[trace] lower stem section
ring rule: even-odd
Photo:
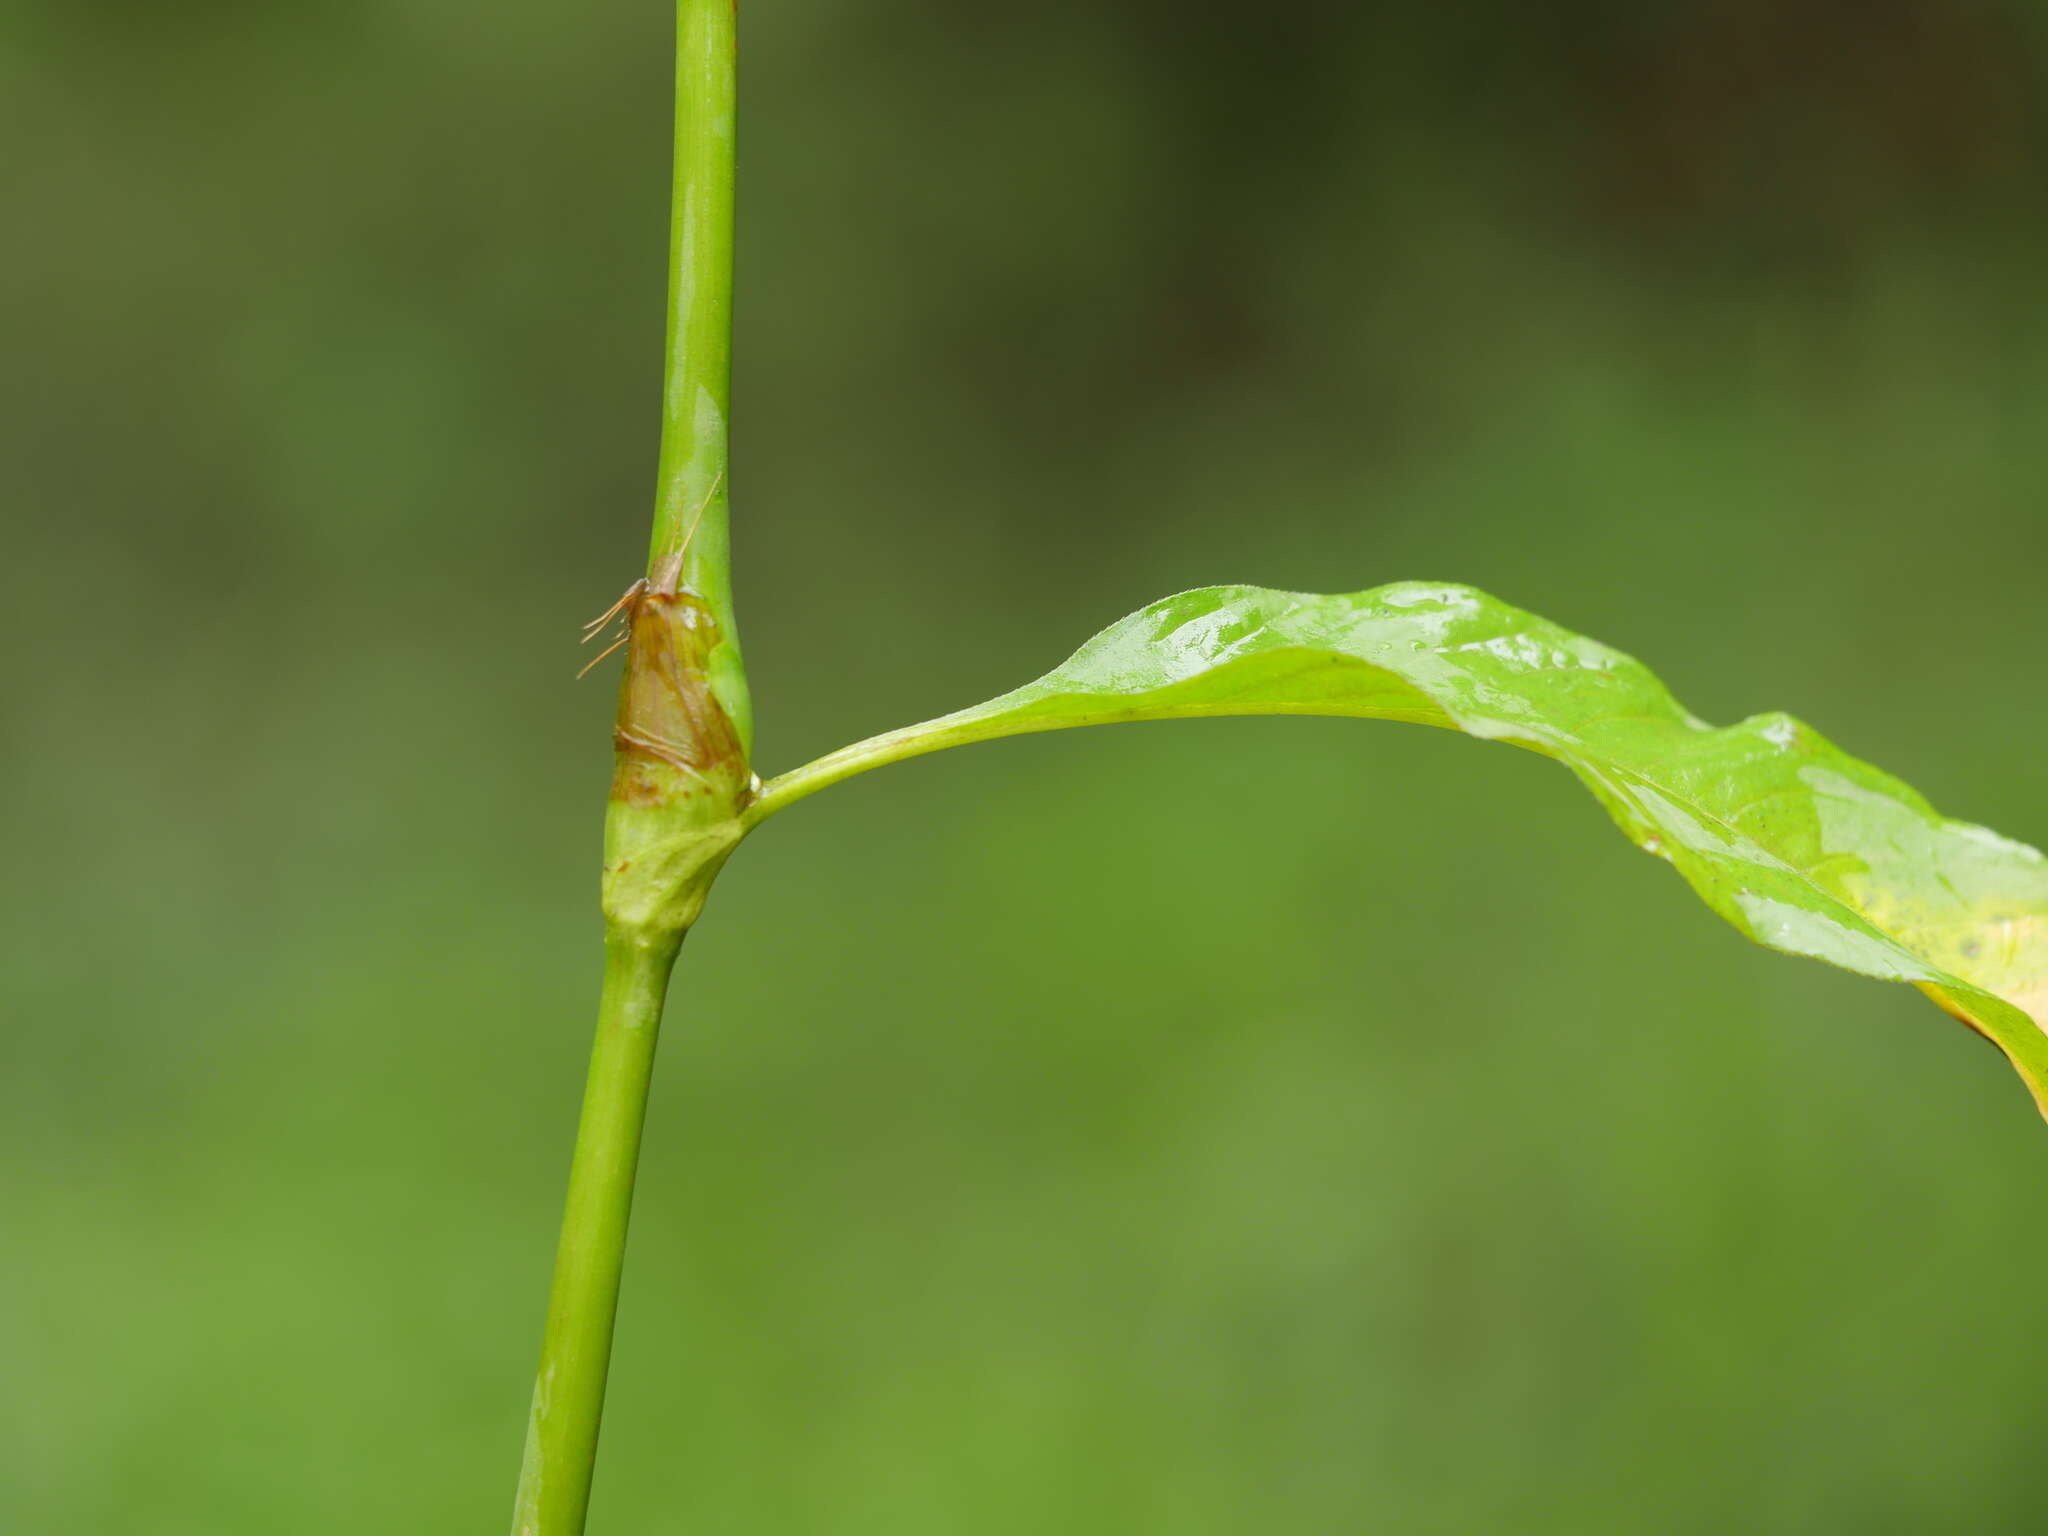
[[[513,1536],[582,1536],[603,1404],[633,1188],[663,1001],[682,936],[673,934],[652,942],[615,933],[607,938],[605,975],[596,1034],[577,1136],[513,1524]]]

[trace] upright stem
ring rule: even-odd
[[[676,122],[662,436],[648,574],[658,588],[671,570],[705,602],[723,643],[709,667],[713,688],[745,743],[751,744],[751,721],[733,623],[729,551],[729,430],[734,204],[737,0],[678,0]]]
[[[574,1536],[583,1529],[595,1458],[635,1174],[663,1001],[676,951],[675,945],[648,946],[617,935],[607,941],[605,978],[574,1156],[513,1526],[515,1536]]]
[[[727,519],[736,0],[678,0],[676,134],[663,425],[648,580],[631,587],[619,605],[630,641],[615,733],[617,762],[606,822],[606,969],[514,1516],[513,1536],[582,1536],[590,1492],[634,1182],[658,1028],[673,962],[716,872],[744,830],[739,816],[755,787],[747,757],[751,717],[731,612]]]

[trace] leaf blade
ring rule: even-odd
[[[1320,714],[1409,721],[1517,745],[1559,760],[1583,782],[1633,842],[1672,864],[1709,907],[1758,944],[1918,987],[2002,1049],[2048,1115],[2048,862],[2034,849],[1940,815],[1916,792],[1784,714],[1762,714],[1716,730],[1685,711],[1652,673],[1635,659],[1464,586],[1405,583],[1335,596],[1216,586],[1167,598],[1109,626],[1045,676],[983,704],[853,745],[768,784],[754,819],[852,774],[934,750],[1017,734],[1114,722],[1243,714]]]

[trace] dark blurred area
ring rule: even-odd
[[[2048,1503],[2048,1347],[2030,1322],[2048,1272],[2048,1138],[1999,1057],[1912,994],[1748,948],[1550,766],[1436,733],[1343,721],[1242,720],[1031,738],[893,768],[806,803],[737,859],[686,955],[655,1095],[593,1525],[606,1534],[1301,1533],[2022,1533]],[[0,1077],[0,1529],[29,1536],[220,1536],[501,1529],[509,1504],[597,978],[595,882],[611,685],[573,682],[577,631],[637,570],[652,493],[665,250],[670,12],[661,4],[23,0],[2,19],[5,386],[5,1016]],[[1013,686],[1152,597],[1216,580],[1345,591],[1403,578],[1465,580],[1644,657],[1708,719],[1786,707],[1971,820],[2048,841],[2048,305],[2048,11],[1964,0],[1231,6],[1125,0],[996,7],[817,0],[745,7],[734,545],[764,772]]]

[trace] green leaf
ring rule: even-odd
[[[1638,846],[1671,864],[1713,910],[1760,944],[1889,980],[1911,982],[2000,1047],[2048,1114],[2048,861],[2034,849],[1937,814],[1920,795],[1780,713],[1713,730],[1684,710],[1646,667],[1627,656],[1465,587],[1405,582],[1351,595],[1309,595],[1242,586],[1201,589],[1168,598],[1113,624],[1045,677],[986,703],[851,746],[769,783],[748,815],[751,823],[820,788],[867,769],[938,749],[1022,733],[1128,721],[1247,714],[1316,714],[1410,721],[1521,746],[1565,763]]]

